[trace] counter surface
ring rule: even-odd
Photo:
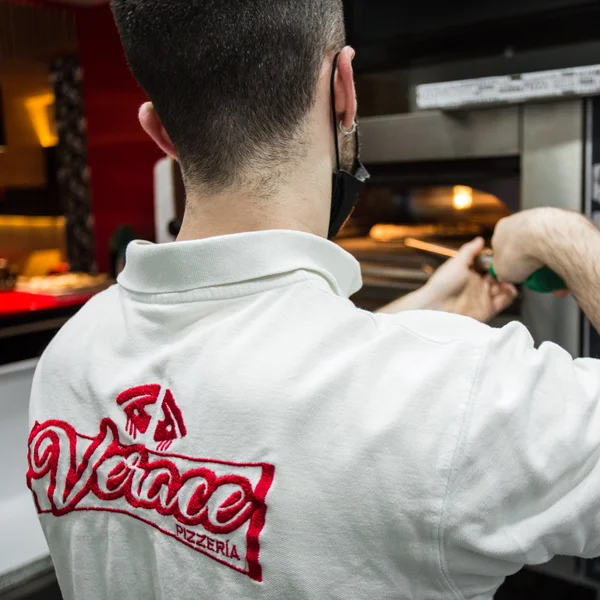
[[[11,291],[0,293],[0,317],[8,316],[70,306],[81,306],[92,297],[88,294],[77,294],[59,297],[21,292]]]
[[[0,292],[0,366],[21,361],[38,358],[62,326],[91,298],[93,294],[81,294],[58,297],[20,292]]]

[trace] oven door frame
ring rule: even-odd
[[[553,206],[580,212],[585,212],[585,163],[587,138],[586,117],[586,100],[571,99],[544,103],[453,112],[428,111],[386,116],[370,117],[361,120],[362,155],[365,165],[408,163],[415,162],[519,156],[521,165],[521,210],[544,206]],[[529,329],[536,343],[555,342],[575,357],[581,356],[583,351],[582,314],[574,299],[560,300],[551,295],[542,295],[524,289],[521,320]]]

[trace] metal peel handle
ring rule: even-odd
[[[547,267],[543,267],[530,276],[523,284],[526,288],[539,293],[551,293],[565,289],[566,285],[563,279],[553,271]],[[458,251],[454,249],[412,238],[406,238],[403,243],[408,247],[434,254],[449,257],[455,257]],[[494,269],[493,262],[493,256],[491,250],[485,250],[475,259],[474,269],[482,275],[490,274],[493,278],[497,280],[497,276]]]

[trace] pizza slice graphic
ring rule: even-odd
[[[174,441],[182,438],[187,435],[187,430],[185,426],[182,413],[175,400],[171,391],[167,390],[164,397],[161,408],[163,417],[158,423],[154,435],[154,441],[158,443],[157,450],[162,451],[167,450]]]
[[[153,418],[146,408],[157,403],[161,388],[159,385],[152,384],[139,386],[129,389],[122,393],[117,398],[117,404],[122,407],[127,418],[126,430],[135,440],[139,434],[146,434]]]

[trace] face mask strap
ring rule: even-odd
[[[335,77],[337,70],[338,59],[341,53],[338,53],[334,58],[333,62],[331,80],[331,95],[332,115],[335,144],[336,155],[337,171],[339,172],[341,168],[340,154],[338,136],[338,129],[337,116],[335,104]]]
[[[338,129],[345,136],[354,135],[356,144],[357,160],[360,155],[360,140],[357,123],[354,121],[351,131],[346,131],[343,129],[342,120],[338,124],[335,102],[335,78],[339,57],[341,53],[335,55],[333,62],[331,81],[331,93],[332,115],[336,156],[337,171],[342,171],[338,135]]]

